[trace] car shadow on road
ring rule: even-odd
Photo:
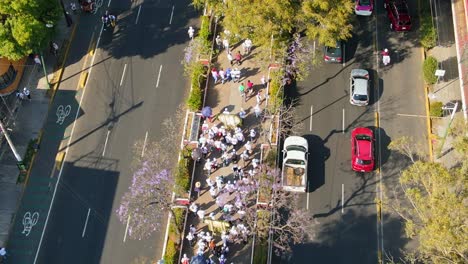
[[[369,77],[371,81],[369,83],[369,91],[370,89],[369,98],[369,106],[371,106],[378,102],[381,98],[383,94],[384,90],[384,84],[383,79],[381,79],[379,75],[375,70],[371,69],[368,70],[370,76]]]
[[[308,192],[312,192],[317,189],[324,185],[325,181],[325,161],[329,158],[330,154],[330,150],[325,146],[325,141],[317,135],[308,134],[303,136],[307,141],[309,145],[309,149],[308,166],[307,171],[308,179],[307,188]]]

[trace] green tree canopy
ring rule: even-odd
[[[306,28],[307,36],[311,39],[317,39],[320,44],[332,46],[335,45],[335,40],[345,40],[351,37],[352,28],[351,20],[354,16],[353,12],[354,2],[347,0],[330,0],[326,1],[320,0],[307,0],[302,3],[301,17],[300,15],[299,18],[302,27]]]
[[[411,259],[411,254],[424,263],[466,263],[468,259],[468,229],[467,224],[468,212],[466,208],[468,175],[468,163],[466,159],[462,159],[453,169],[447,169],[442,163],[428,162],[417,159],[423,156],[416,153],[413,143],[409,138],[404,137],[395,140],[389,145],[389,149],[397,151],[410,158],[412,165],[402,172],[399,182],[399,187],[393,190],[394,196],[388,200],[390,207],[404,219],[406,236],[418,239],[419,244],[418,251],[414,254],[408,253],[405,255]],[[463,127],[455,126],[453,132],[455,138],[454,143],[466,137]]]
[[[28,54],[36,52],[46,46],[50,37],[53,32],[54,28],[47,28],[46,24],[56,25],[60,16],[60,6],[58,1],[54,0],[2,0],[0,3],[0,57],[6,57],[9,59],[16,60],[21,58]]]

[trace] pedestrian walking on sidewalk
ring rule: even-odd
[[[239,89],[239,91],[242,98],[243,96],[245,101],[245,87],[243,83],[241,83],[241,84],[238,89]]]
[[[247,141],[245,145],[244,146],[246,150],[250,155],[252,152],[252,146],[250,142],[251,141]]]
[[[215,40],[216,46],[219,51],[223,50],[222,49],[222,40],[219,34],[218,34]]]
[[[188,30],[188,34],[190,39],[193,40],[194,36],[194,33],[195,31],[191,25]]]
[[[261,90],[259,90],[256,95],[257,106],[258,105],[260,105],[262,101],[262,99]]]
[[[264,88],[268,87],[267,86],[267,81],[264,75],[263,75],[260,80],[263,87]]]
[[[39,55],[35,55],[34,57],[34,61],[38,67],[38,71],[39,73],[41,69],[40,66],[42,66],[42,63],[40,58]]]
[[[24,96],[26,96],[30,102],[31,100],[30,90],[26,87],[25,88],[24,86],[23,91]]]
[[[189,242],[190,246],[191,246],[193,247],[195,243],[194,238],[195,238],[194,235],[194,233],[193,235],[190,231],[186,237]]]
[[[225,75],[226,73],[226,81],[231,81],[232,76],[231,75],[231,68],[228,67],[226,70]]]
[[[181,264],[189,264],[190,259],[188,258],[186,254],[184,254],[182,259],[181,260]]]
[[[237,67],[235,68],[231,71],[231,75],[233,82],[239,82],[241,77],[241,72]]]
[[[51,41],[50,44],[50,52],[55,56],[59,55],[58,54],[59,47],[57,43]]]
[[[25,96],[22,91],[17,91],[16,93],[16,97],[22,101],[23,99],[24,101]]]
[[[244,109],[242,107],[239,113],[239,117],[242,119],[245,119],[246,115],[246,113]]]
[[[228,51],[227,56],[228,61],[229,61],[231,66],[232,66],[234,62],[232,54],[230,51]]]
[[[242,45],[244,49],[244,54],[246,55],[250,53],[252,46],[252,41],[248,38],[247,38]]]
[[[219,77],[221,80],[221,81],[223,85],[226,81],[226,75],[224,70],[222,69],[224,68],[220,68],[219,72],[218,73]]]
[[[216,84],[218,80],[219,76],[219,75],[217,70],[214,66],[211,71],[212,76],[214,80],[214,84]]]
[[[258,103],[254,108],[254,112],[256,117],[259,118],[261,115],[262,111]]]
[[[237,51],[237,52],[234,57],[234,59],[235,63],[236,63],[240,66],[242,63],[242,56],[240,52],[241,51]]]
[[[225,37],[222,42],[224,48],[224,50],[225,48],[228,53],[230,52],[229,49],[229,42],[227,38]]]
[[[253,85],[254,87],[253,81],[252,83],[249,79],[247,82],[247,93],[249,96],[250,98],[251,93],[252,95],[254,91],[253,90]]]
[[[255,129],[251,129],[249,135],[250,138],[252,142],[255,142],[256,140],[256,133]]]
[[[193,202],[193,203],[190,204],[189,209],[191,211],[196,214],[198,210],[198,208],[197,204]]]

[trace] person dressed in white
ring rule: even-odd
[[[231,75],[234,82],[239,82],[241,77],[241,71],[237,68],[235,68],[231,71]]]
[[[224,38],[222,41],[222,42],[224,49],[226,49],[227,52],[229,52],[229,42],[227,38]]]
[[[199,210],[198,209],[197,214],[200,220],[203,220],[205,215],[205,211],[203,210]]]
[[[209,175],[210,174],[212,169],[212,165],[213,165],[211,161],[208,159],[205,164],[204,169],[208,171]]]
[[[188,30],[188,34],[190,39],[193,39],[194,37],[194,33],[195,31],[191,25]]]
[[[235,135],[237,139],[239,142],[243,142],[245,139],[245,138],[242,132],[238,133],[235,134]]]
[[[250,52],[252,45],[252,41],[248,38],[244,41],[243,46],[245,55],[246,54],[250,53]]]
[[[259,165],[259,160],[255,158],[253,159],[252,160],[252,165],[255,170]]]
[[[247,141],[245,145],[244,146],[245,148],[248,152],[249,153],[253,152],[252,151],[252,146],[250,142],[251,141]]]
[[[197,213],[198,209],[198,205],[197,207],[196,203],[192,203],[189,207],[189,210],[193,212],[193,213]]]
[[[255,115],[257,118],[260,117],[260,116],[262,112],[261,108],[260,108],[259,104],[255,104],[257,105],[254,107],[254,111]]]
[[[384,65],[388,65],[390,62],[390,57],[388,49],[385,48],[383,52],[382,50],[382,60]]]

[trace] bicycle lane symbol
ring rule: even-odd
[[[71,106],[70,105],[66,105],[65,108],[63,105],[59,105],[56,112],[57,118],[56,124],[57,123],[61,125],[62,125],[66,117],[70,114],[71,110]]]
[[[21,233],[28,237],[32,229],[37,223],[39,219],[39,214],[38,212],[34,212],[32,215],[29,211],[24,214],[22,222],[24,227],[23,231]]]

